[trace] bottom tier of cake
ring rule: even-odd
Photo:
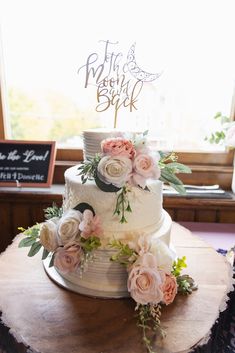
[[[129,295],[127,288],[127,274],[125,266],[119,264],[114,262],[110,261],[111,256],[117,251],[110,249],[103,249],[94,251],[94,256],[92,260],[87,262],[86,267],[82,273],[80,271],[67,274],[61,273],[54,267],[49,267],[50,257],[43,261],[45,269],[50,278],[63,287],[75,292],[93,297],[112,298],[117,298],[128,297]],[[149,235],[152,243],[162,241],[167,247],[170,242],[170,236],[172,221],[167,212],[163,211],[164,220],[160,229],[153,234]]]

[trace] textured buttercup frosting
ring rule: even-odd
[[[103,230],[103,234],[102,238],[104,242],[114,238],[127,242],[134,239],[139,236],[145,234],[152,234],[160,229],[164,220],[162,206],[162,183],[158,180],[149,180],[148,185],[149,192],[137,187],[131,187],[128,197],[131,206],[132,212],[126,212],[127,223],[120,223],[120,216],[112,214],[114,213],[117,198],[117,194],[113,192],[104,192],[97,187],[94,181],[88,181],[83,185],[79,175],[78,166],[74,166],[65,172],[65,193],[63,207],[65,211],[83,202],[87,203],[92,206],[96,214],[100,217]]]

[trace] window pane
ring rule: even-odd
[[[60,144],[79,146],[81,130],[92,127],[114,127],[115,105],[109,100],[110,106],[103,112],[97,112],[97,90],[96,79],[89,78],[89,85],[85,88],[85,68],[78,71],[85,63],[90,53],[97,53],[97,60],[93,64],[94,70],[103,62],[106,39],[111,42],[108,47],[109,55],[116,55],[121,53],[120,68],[124,68],[130,48],[135,43],[135,59],[142,72],[161,73],[159,79],[145,82],[130,112],[130,106],[121,105],[117,112],[117,127],[126,129],[149,130],[151,136],[167,148],[200,150],[212,148],[203,140],[216,126],[212,118],[220,110],[225,116],[230,114],[235,75],[234,20],[234,0],[212,1],[168,1],[124,1],[114,2],[110,0],[82,2],[69,0],[63,1],[18,1],[6,0],[1,8],[2,38],[8,106],[9,137],[20,139],[57,140]],[[124,99],[125,85],[121,83],[122,75],[119,71],[119,82],[115,84],[115,94],[122,92],[119,103]],[[125,72],[125,82],[131,80],[132,85],[128,93],[130,97],[135,80],[133,73]],[[110,56],[105,65],[105,71],[110,66]],[[112,71],[108,76],[117,78],[116,73]],[[109,80],[109,91],[112,84]],[[119,96],[115,96],[114,103]]]

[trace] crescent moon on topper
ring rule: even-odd
[[[153,81],[158,78],[159,78],[162,73],[162,72],[154,74],[150,73],[147,72],[141,69],[137,64],[135,58],[135,47],[136,43],[134,43],[129,50],[128,54],[127,55],[127,65],[128,69],[132,76],[141,81],[149,82]]]

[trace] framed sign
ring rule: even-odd
[[[55,158],[55,142],[51,141],[28,141],[6,140],[0,140],[0,186],[16,186],[39,187],[49,187],[52,183]]]

